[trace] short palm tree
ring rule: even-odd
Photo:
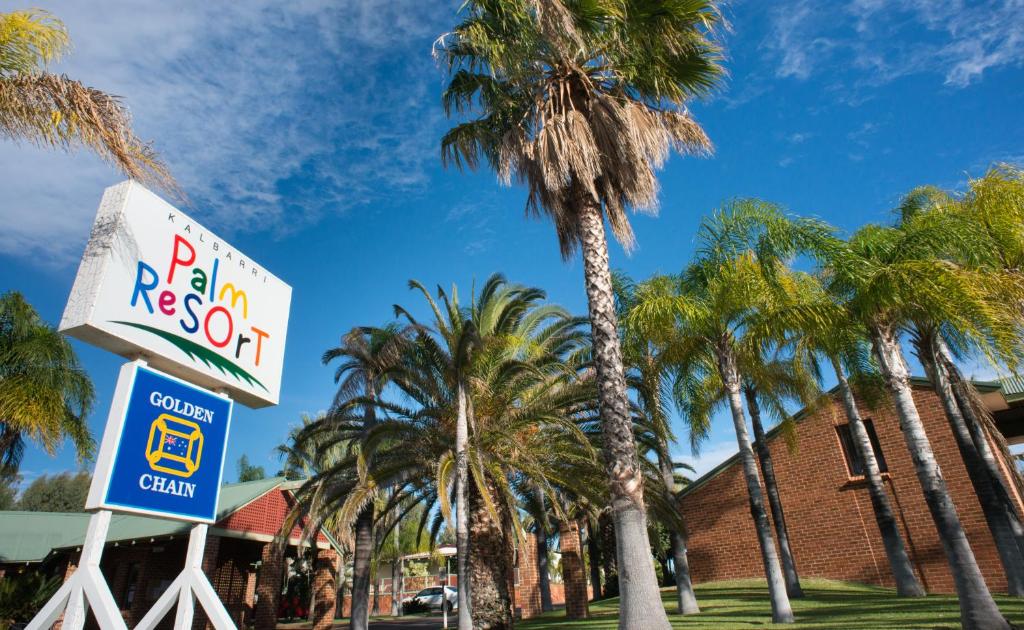
[[[468,308],[460,308],[457,293],[438,292],[439,304],[418,284],[434,315],[436,337],[423,338],[430,360],[450,367],[410,370],[419,373],[445,372],[462,385],[469,432],[465,457],[469,473],[466,486],[469,563],[469,603],[474,624],[497,628],[511,625],[513,604],[507,582],[513,542],[521,532],[513,480],[529,479],[529,487],[539,487],[551,505],[557,505],[552,487],[572,485],[568,466],[579,466],[594,460],[582,433],[575,428],[574,417],[585,412],[593,393],[585,383],[576,382],[571,360],[586,340],[579,328],[581,321],[557,307],[539,304],[545,295],[540,290],[509,284],[500,274],[490,277]],[[414,381],[397,383],[412,397],[428,389]],[[460,344],[459,326],[473,331],[473,344]],[[460,369],[452,369],[454,352],[465,352]],[[432,400],[423,407],[438,406]],[[407,311],[401,310],[417,326]],[[447,485],[439,479],[439,488]]]
[[[649,552],[642,478],[630,427],[629,404],[620,350],[604,222],[607,218],[618,240],[628,248],[634,242],[626,208],[647,209],[655,207],[657,184],[654,171],[674,148],[685,153],[706,153],[711,143],[684,106],[688,100],[713,90],[722,74],[719,48],[711,37],[721,18],[715,0],[649,3],[636,0],[601,0],[581,4],[550,0],[470,0],[463,4],[464,20],[439,40],[437,50],[452,75],[442,101],[448,114],[477,111],[481,115],[450,130],[441,142],[444,162],[474,168],[485,159],[505,183],[517,178],[529,188],[528,210],[552,218],[564,257],[582,249],[604,432],[604,448],[618,544],[622,600],[619,627],[667,628]]]
[[[988,282],[962,268],[933,256],[935,241],[958,236],[922,222],[895,228],[867,226],[852,235],[847,245],[833,251],[827,264],[830,289],[844,304],[846,316],[866,328],[885,385],[892,397],[901,428],[930,512],[939,534],[958,593],[963,627],[1000,629],[1010,627],[1000,613],[982,576],[926,434],[912,394],[909,369],[901,346],[901,332],[913,322],[921,320],[942,321],[959,336],[982,339],[994,334],[1005,334],[1002,324],[985,305],[984,292]]]
[[[540,487],[557,513],[561,510],[555,490],[566,487],[585,493],[598,486],[595,452],[577,423],[593,419],[594,383],[578,375],[575,356],[586,341],[578,320],[556,307],[542,305],[543,292],[509,283],[494,275],[466,308],[441,290],[436,301],[419,283],[412,284],[424,294],[436,321],[430,326],[419,323],[404,309],[395,307],[414,332],[391,382],[394,395],[376,398],[377,423],[365,433],[360,408],[371,401],[365,396],[336,407],[325,419],[304,429],[298,441],[314,440],[318,449],[337,444],[358,443],[308,482],[299,493],[314,526],[328,514],[341,523],[353,523],[372,498],[388,488],[387,500],[377,508],[376,522],[423,506],[420,528],[430,527],[432,539],[452,514],[452,487],[457,488],[457,424],[461,415],[468,426],[463,458],[467,468],[463,514],[468,535],[460,540],[469,561],[459,581],[469,601],[459,606],[473,615],[466,623],[498,628],[512,625],[512,602],[506,578],[511,567],[512,543],[523,532],[516,506],[523,487]],[[462,343],[457,327],[474,329],[472,344]],[[453,356],[464,352],[462,364],[456,368]],[[460,384],[465,393],[460,404]]]
[[[356,446],[365,441],[376,426],[376,406],[380,396],[399,368],[409,333],[394,326],[384,328],[356,327],[342,337],[340,345],[325,351],[322,360],[324,364],[339,361],[334,378],[339,387],[333,405],[334,409],[345,409],[356,406],[362,409],[362,422],[355,427],[358,433],[353,435],[349,431],[349,437]],[[367,630],[369,623],[369,606],[371,562],[374,542],[374,503],[368,501],[355,520],[355,534],[351,617],[353,630]]]
[[[87,147],[134,179],[175,191],[176,187],[166,167],[149,145],[138,139],[132,130],[130,114],[119,99],[64,76],[47,72],[47,66],[60,58],[70,45],[68,34],[62,22],[46,11],[29,10],[0,13],[0,134],[16,141],[26,141],[37,145],[70,149],[78,145]]]
[[[46,323],[20,293],[9,292],[0,296],[0,475],[15,474],[18,470],[27,440],[35,442],[52,455],[65,438],[71,438],[81,462],[93,457],[95,446],[86,422],[94,400],[94,388],[69,342],[50,325]]]

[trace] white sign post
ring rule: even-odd
[[[103,630],[127,629],[99,567],[112,510],[147,514],[199,523],[191,529],[185,567],[137,626],[141,630],[153,629],[176,603],[175,629],[190,630],[197,598],[216,630],[235,630],[234,623],[201,568],[209,523],[215,519],[233,399],[252,408],[278,404],[292,289],[210,231],[134,181],[128,181],[106,189],[61,324],[62,332],[134,360],[122,368],[108,418],[86,509],[93,509],[77,569],[27,626],[26,630],[46,630],[64,613],[64,630],[81,630],[90,606]]]

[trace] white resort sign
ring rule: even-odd
[[[208,230],[136,182],[127,181],[106,189],[60,327],[69,335],[132,359],[143,356],[149,365],[209,389],[226,390],[236,401],[254,408],[278,403],[292,288]]]

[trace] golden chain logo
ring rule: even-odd
[[[163,413],[151,424],[146,453],[146,458],[152,470],[187,478],[196,472],[200,465],[203,443],[203,435],[199,425],[194,422]]]

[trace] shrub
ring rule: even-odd
[[[29,572],[0,580],[0,630],[5,630],[14,624],[28,622],[58,589],[63,581],[59,576],[50,577],[36,572]]]
[[[429,612],[430,610],[428,605],[416,599],[412,599],[402,603],[403,614],[413,614]]]

